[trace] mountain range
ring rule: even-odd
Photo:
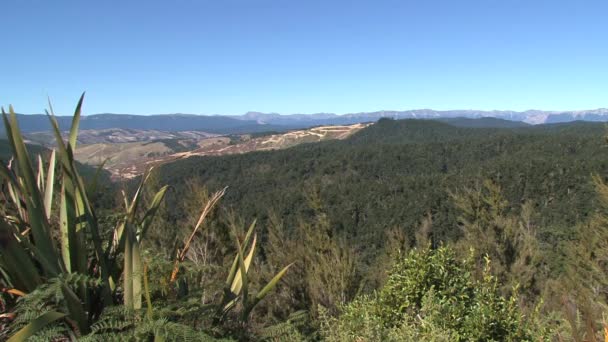
[[[339,115],[330,113],[284,115],[272,113],[249,112],[243,115],[233,117],[254,122],[277,125],[287,125],[297,123],[315,122],[321,124],[347,124],[370,121],[375,121],[383,117],[398,119],[429,119],[452,118],[476,118],[489,117],[513,121],[518,121],[530,124],[536,124],[559,123],[575,121],[608,121],[608,108],[599,108],[601,109],[574,111],[553,111],[531,110],[521,112],[511,111],[454,110],[441,111],[429,109],[424,109],[400,111],[383,111],[355,113]]]
[[[81,130],[99,130],[116,129],[170,131],[202,131],[215,134],[227,134],[250,133],[283,128],[270,125],[263,125],[251,120],[246,120],[234,117],[214,115],[168,114],[144,115],[120,114],[94,114],[81,117],[80,126]],[[26,133],[51,131],[51,125],[46,115],[38,114],[17,114],[18,121],[22,132]],[[72,116],[56,116],[60,129],[67,129],[71,126]],[[3,128],[3,122],[0,126]]]
[[[575,111],[552,111],[530,110],[521,112],[513,111],[452,110],[442,111],[427,109],[400,111],[382,111],[345,114],[340,115],[329,113],[305,114],[291,114],[287,115],[272,113],[249,112],[242,115],[215,115],[169,114],[139,115],[125,114],[95,114],[82,117],[80,125],[83,130],[117,129],[152,130],[177,132],[182,131],[202,131],[214,134],[237,134],[276,131],[282,131],[328,125],[346,125],[369,122],[374,122],[383,117],[398,119],[434,119],[465,118],[474,119],[488,117],[535,125],[540,124],[559,123],[575,121],[608,121],[608,109],[602,109]],[[39,114],[18,114],[19,123],[23,132],[27,133],[48,131],[51,129],[47,116]],[[56,116],[60,127],[66,129],[70,126],[71,116]]]

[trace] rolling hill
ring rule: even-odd
[[[318,199],[323,211],[331,214],[331,225],[354,241],[358,252],[364,254],[383,244],[385,231],[393,227],[401,229],[409,236],[413,236],[420,220],[428,214],[433,216],[433,234],[437,240],[448,240],[459,236],[458,215],[449,194],[478,186],[479,179],[492,178],[503,188],[506,198],[512,203],[532,202],[540,220],[537,225],[548,229],[538,232],[546,243],[554,242],[555,234],[570,234],[575,221],[591,213],[595,196],[590,174],[608,174],[608,150],[603,147],[604,124],[579,123],[511,128],[478,128],[456,127],[437,121],[384,119],[353,134],[346,139],[299,145],[289,149],[220,156],[195,156],[165,164],[159,169],[161,183],[174,185],[177,194],[184,191],[190,179],[195,179],[212,190],[228,186],[232,189],[223,200],[227,208],[237,209],[246,217],[257,217],[264,225],[271,213],[284,221],[286,227],[295,226],[302,220],[311,219],[310,197]]]
[[[216,136],[216,134],[207,133],[202,131],[173,131],[175,132],[156,130],[128,129],[114,128],[109,129],[98,129],[80,130],[78,137],[78,143],[83,144],[143,142],[160,140],[183,139],[198,140]],[[55,143],[54,133],[47,131],[42,132],[34,132],[25,134],[26,139],[30,142],[46,146],[53,146]]]
[[[155,140],[120,143],[106,142],[96,143],[80,146],[77,150],[75,156],[77,160],[88,165],[98,165],[105,161],[104,167],[111,173],[114,179],[129,179],[139,175],[152,166],[162,164],[194,156],[242,154],[250,152],[283,149],[302,144],[337,139],[344,139],[369,125],[366,124],[356,124],[347,126],[326,126],[316,127],[304,130],[296,130],[283,133],[249,134],[225,136],[210,136],[195,137],[193,132],[185,137],[180,137],[184,132],[176,133],[174,138],[159,139]]]

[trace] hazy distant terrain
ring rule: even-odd
[[[298,124],[303,125],[307,123],[323,125],[338,124],[347,124],[374,121],[384,117],[396,119],[428,119],[451,118],[483,118],[487,117],[513,121],[519,121],[531,124],[537,124],[579,121],[608,121],[608,109],[601,109],[574,111],[553,111],[531,110],[521,112],[513,111],[450,110],[442,111],[426,109],[399,111],[390,111],[386,110],[373,112],[367,112],[338,115],[329,113],[309,114],[298,114],[286,115],[251,112],[237,117],[244,120],[254,120],[260,123],[279,125],[291,125]]]
[[[197,137],[192,133],[183,138],[183,134],[176,134],[171,138],[165,138],[152,141],[143,140],[131,142],[116,143],[107,141],[80,146],[75,155],[76,159],[85,164],[92,165],[98,165],[105,162],[104,168],[111,172],[114,179],[125,179],[132,178],[141,174],[149,167],[193,156],[204,156],[238,154],[257,151],[282,149],[305,143],[336,139],[343,139],[369,125],[367,124],[355,124],[346,126],[326,126],[316,127],[305,130],[297,130],[284,133],[271,133],[222,136],[208,136],[202,135]],[[156,131],[153,131],[155,135],[166,136]]]
[[[169,130],[183,128],[183,119],[192,117],[179,115],[174,117],[175,121],[167,124],[165,129],[117,128],[83,129],[78,136],[79,147],[75,153],[76,160],[84,164],[94,166],[104,163],[104,168],[109,171],[114,179],[129,179],[139,175],[152,166],[164,164],[193,156],[215,156],[237,154],[258,151],[283,149],[304,143],[346,138],[363,128],[369,126],[371,122],[340,125],[309,126],[320,121],[332,122],[331,115],[295,115],[291,116],[257,115],[249,114],[238,117],[255,130],[239,134],[219,134],[206,132],[212,130],[230,132],[229,126],[218,130],[218,126],[208,127],[204,130]],[[442,117],[434,119],[456,127],[481,128],[518,128],[531,126],[524,122],[507,120],[491,117],[476,118],[454,117]],[[54,146],[54,135],[48,131],[25,133],[28,143],[37,144],[50,148]],[[246,127],[235,125],[233,121],[242,122],[235,119],[226,120],[233,127]],[[106,116],[92,116],[94,120],[106,120]],[[299,125],[307,126],[306,129],[288,129]],[[27,126],[29,117],[21,116],[23,123]],[[266,132],[258,132],[261,127],[272,129]],[[259,121],[263,118],[270,119],[272,123]],[[171,121],[168,116],[157,116],[156,121],[161,117]],[[87,126],[93,126],[90,115]],[[109,120],[99,126],[111,125]],[[134,121],[123,126],[135,126]],[[144,127],[156,127],[154,122]],[[358,121],[353,116],[349,120]],[[38,119],[35,115],[32,123]],[[285,126],[291,121],[291,126]],[[32,128],[42,126],[33,125]]]
[[[112,128],[110,129],[101,129],[97,130],[93,129],[86,130],[82,130],[78,137],[78,143],[83,144],[110,143],[146,142],[167,139],[192,139],[197,140],[215,136],[218,134],[207,133],[202,131],[180,131],[172,132],[161,130],[127,129],[117,128]],[[42,132],[34,132],[25,134],[29,142],[50,146],[54,144],[54,136],[52,132],[48,131]]]
[[[82,130],[99,130],[120,128],[122,129],[145,130],[178,131],[202,131],[217,134],[243,133],[265,131],[273,129],[270,125],[263,125],[250,120],[243,120],[227,116],[217,116],[174,114],[146,115],[114,114],[95,114],[81,117],[80,126]],[[52,128],[46,115],[36,114],[18,114],[17,118],[21,129],[23,133],[42,132],[49,132]],[[71,124],[72,116],[56,116],[60,129],[67,129]],[[0,124],[3,128],[3,123]]]
[[[104,168],[110,172],[114,179],[128,179],[139,175],[149,167],[193,156],[223,155],[244,153],[265,150],[282,149],[304,143],[335,139],[343,139],[383,117],[398,118],[409,117],[428,118],[458,127],[479,128],[518,128],[530,126],[526,121],[538,120],[540,113],[461,111],[442,112],[426,110],[413,111],[364,113],[341,115],[330,114],[294,115],[267,114],[250,112],[244,115],[231,117],[186,115],[181,114],[148,116],[105,114],[87,116],[82,118],[78,141],[80,145],[75,156],[82,163],[94,166],[105,162]],[[48,117],[41,115],[19,115],[19,120],[29,143],[52,147],[54,143],[54,137],[48,126]],[[545,120],[558,121],[570,118],[604,119],[603,113],[570,115],[562,113],[555,117],[543,111]],[[70,121],[60,116],[58,120],[61,127],[69,127]]]
[[[339,115],[330,113],[306,114],[294,114],[284,115],[272,113],[249,112],[242,115],[209,115],[175,114],[142,115],[120,114],[95,114],[82,117],[80,125],[83,130],[99,130],[114,129],[137,130],[152,130],[168,132],[200,131],[212,134],[239,134],[308,128],[313,126],[346,125],[369,122],[374,122],[383,117],[398,119],[443,119],[466,118],[472,119],[487,118],[493,118],[530,124],[558,123],[576,121],[608,121],[608,109],[583,110],[579,111],[551,111],[531,110],[522,112],[512,111],[448,110],[450,111],[441,111],[426,109],[418,110],[364,112]],[[49,132],[51,128],[46,115],[34,114],[18,115],[19,124],[24,133],[41,132]],[[57,116],[60,128],[65,129],[70,126],[71,116]]]

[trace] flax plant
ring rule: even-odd
[[[148,290],[145,264],[142,258],[142,244],[169,186],[161,187],[147,208],[143,208],[141,193],[149,177],[149,172],[142,176],[140,184],[131,199],[124,192],[124,209],[117,224],[109,233],[102,232],[96,212],[74,159],[84,93],[77,104],[66,140],[64,140],[51,106],[47,114],[56,139],[56,146],[47,158],[34,158],[28,151],[13,108],[9,107],[8,114],[2,107],[2,117],[14,158],[8,163],[0,163],[0,290],[14,298],[26,296],[45,286],[57,286],[62,299],[50,309],[31,320],[12,335],[8,341],[20,341],[34,335],[49,324],[60,322],[65,323],[73,337],[88,335],[105,309],[112,306],[121,306],[133,312],[141,312],[143,296],[147,304],[147,317],[152,315],[152,299]],[[237,251],[227,282],[227,287],[223,298],[219,301],[222,314],[230,311],[239,300],[243,304],[242,318],[246,319],[255,305],[270,292],[287,270],[288,266],[280,272],[254,297],[249,294],[248,277],[256,243],[253,223],[244,242],[236,241]],[[179,264],[183,262],[191,241],[202,226],[209,212],[224,194],[225,189],[216,194],[203,208],[199,221],[182,249],[175,257],[171,279],[175,281]],[[4,317],[14,317],[15,313],[3,313]],[[250,249],[245,258],[245,249]]]

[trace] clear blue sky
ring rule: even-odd
[[[63,113],[71,111],[80,93],[86,90],[85,113],[90,114],[104,112],[146,114],[163,113],[239,114],[248,111],[291,113],[333,112],[340,113],[378,110],[427,108],[442,109],[588,109],[608,106],[608,1],[562,0],[483,0],[351,1],[309,0],[121,1],[3,0],[0,6],[2,17],[0,68],[0,105],[13,104],[18,112],[39,113],[45,108],[47,95],[51,97],[57,110]]]

